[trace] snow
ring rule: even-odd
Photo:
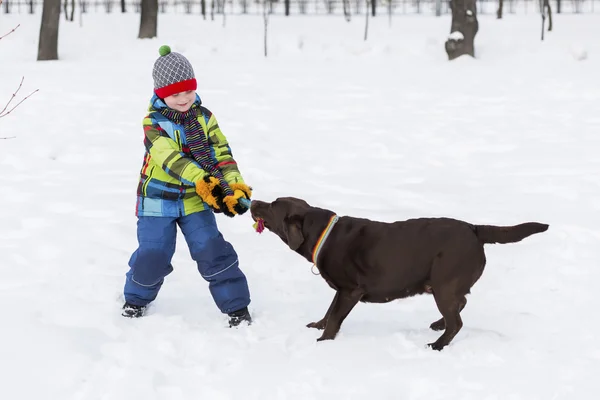
[[[448,39],[457,41],[464,40],[464,36],[462,32],[458,31],[455,31],[448,35]]]
[[[324,399],[328,398],[427,399],[595,399],[599,390],[600,357],[597,283],[600,279],[600,157],[600,79],[600,15],[555,15],[555,30],[539,41],[539,17],[512,15],[498,22],[493,15],[479,16],[480,29],[475,42],[478,60],[464,57],[449,63],[443,49],[451,18],[415,17],[370,19],[369,41],[363,42],[363,18],[271,17],[268,59],[263,56],[262,18],[228,15],[226,27],[194,16],[159,15],[160,40],[137,40],[138,15],[85,14],[83,24],[60,22],[60,62],[35,62],[40,15],[0,15],[2,33],[20,22],[22,27],[1,42],[0,97],[7,99],[25,75],[22,94],[41,89],[8,117],[0,119],[0,137],[17,136],[0,142],[0,316],[0,396],[4,399]],[[425,347],[440,335],[427,328],[439,315],[432,297],[422,296],[381,305],[359,304],[348,317],[335,341],[315,342],[320,333],[304,326],[323,317],[334,292],[271,232],[255,233],[249,215],[233,219],[219,216],[218,223],[226,238],[234,244],[250,284],[254,325],[233,330],[226,327],[180,236],[172,272],[146,318],[131,321],[119,316],[128,258],[136,247],[135,190],[143,152],[141,123],[151,92],[151,66],[162,43],[186,54],[196,67],[202,99],[219,120],[257,200],[293,195],[341,214],[388,221],[424,216],[449,216],[477,223],[507,225],[527,221],[550,223],[550,230],[513,245],[487,245],[488,265],[463,311],[464,328],[442,353]],[[585,49],[587,59],[578,62],[572,49]]]

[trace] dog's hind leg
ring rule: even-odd
[[[331,311],[327,317],[325,329],[321,337],[316,341],[333,340],[337,334],[344,320],[357,303],[358,303],[364,294],[364,290],[358,288],[351,291],[342,289],[338,290],[338,294],[331,306]]]
[[[453,284],[445,284],[441,289],[437,290],[434,289],[434,297],[439,310],[443,317],[445,325],[445,332],[433,343],[428,344],[433,350],[441,350],[450,343],[463,326],[463,322],[460,316],[461,304],[467,304],[462,300],[465,299],[464,294],[457,294]]]
[[[434,322],[430,325],[430,329],[431,329],[435,331],[440,331],[445,329],[446,327],[444,318],[443,317],[438,320]],[[459,313],[463,310],[467,302],[466,296],[465,298],[464,295],[460,302],[459,309]]]
[[[337,290],[334,298],[324,317],[320,321],[307,324],[307,327],[311,328],[315,328],[321,330],[325,329],[326,324],[331,312],[339,297],[339,293]]]

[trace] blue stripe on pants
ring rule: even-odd
[[[245,308],[251,301],[246,277],[240,269],[237,254],[232,245],[225,240],[217,228],[214,212],[207,210],[179,218],[163,217],[138,217],[138,237],[139,247],[132,255],[129,263],[130,269],[127,274],[124,292],[126,302],[137,305],[145,305],[155,299],[166,276],[172,272],[171,260],[175,250],[176,224],[178,224],[187,242],[191,257],[196,261],[199,272],[204,279],[209,282],[209,289],[216,304],[223,314]]]

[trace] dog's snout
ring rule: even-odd
[[[251,216],[255,221],[259,218],[261,218],[261,210],[263,210],[266,204],[266,203],[263,202],[259,200],[253,200],[250,207]]]

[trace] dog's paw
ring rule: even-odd
[[[325,336],[327,335],[323,335],[315,341],[319,342],[327,340],[332,340],[336,337],[330,337],[329,335]]]
[[[445,330],[445,322],[443,318],[439,320],[434,322],[430,325],[430,329],[437,331]]]
[[[440,351],[446,346],[442,344],[441,344],[436,341],[437,342],[432,343],[429,343],[428,346],[434,350]]]
[[[306,325],[306,327],[310,328],[314,328],[320,330],[321,330],[325,329],[326,323],[326,321],[322,320],[317,322],[312,322]]]
[[[337,335],[337,331],[334,332],[325,330],[321,336],[321,337],[317,339],[317,343],[318,342],[326,340],[331,340],[335,339]]]

